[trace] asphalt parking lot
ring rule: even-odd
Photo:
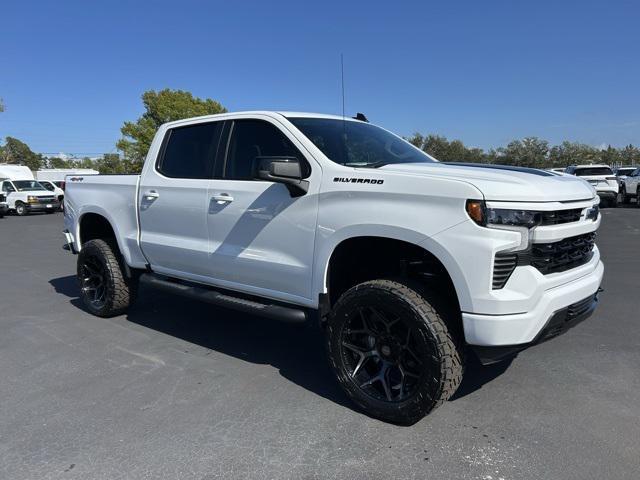
[[[606,267],[601,304],[593,317],[559,338],[525,351],[510,363],[489,368],[471,364],[459,394],[429,417],[411,427],[397,427],[370,418],[355,410],[334,381],[315,330],[279,323],[144,290],[128,315],[106,320],[94,317],[82,310],[75,281],[75,257],[62,249],[62,214],[0,218],[0,479],[93,479],[172,478],[204,480],[218,478],[295,479],[449,478],[456,479],[640,479],[640,208],[606,209],[598,241]]]

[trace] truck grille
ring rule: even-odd
[[[55,201],[55,197],[53,195],[51,196],[42,196],[38,197],[38,202],[42,204],[44,204],[51,203]]]
[[[503,288],[517,266],[531,265],[545,275],[565,271],[586,264],[592,257],[595,243],[596,231],[586,234],[567,238],[557,242],[549,243],[534,243],[528,250],[514,253],[497,253],[494,260],[492,283],[492,288],[495,290]]]
[[[560,210],[556,211],[540,212],[541,218],[541,225],[554,225],[575,222],[580,220],[582,213],[583,209],[579,208],[577,209]]]
[[[551,243],[534,243],[531,248],[531,265],[538,269],[543,274],[547,274],[565,271],[577,267],[586,263],[591,259],[596,235],[595,231],[587,234],[577,236],[564,239],[560,241]]]

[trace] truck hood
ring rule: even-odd
[[[542,170],[498,165],[478,164],[456,164],[437,162],[439,163],[417,163],[391,164],[378,168],[383,172],[394,172],[415,175],[434,176],[462,181],[472,184],[482,192],[486,200],[504,201],[542,202],[559,201],[572,201],[590,199],[596,196],[595,189],[586,182],[573,176],[559,176]]]

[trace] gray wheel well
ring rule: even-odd
[[[115,232],[107,219],[101,215],[93,213],[87,213],[81,217],[80,221],[79,238],[81,245],[93,239],[116,240]]]
[[[406,278],[437,295],[429,295],[430,298],[437,298],[440,309],[445,309],[451,326],[456,333],[462,333],[462,323],[459,302],[452,279],[445,267],[432,253],[417,245],[400,240],[371,236],[365,236],[346,239],[336,247],[330,258],[327,275],[328,307],[332,307],[341,295],[354,285],[370,280],[384,278]]]

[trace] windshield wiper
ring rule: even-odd
[[[366,164],[362,166],[365,168],[379,168],[381,167],[389,164],[393,162],[385,161],[379,161],[370,164]]]

